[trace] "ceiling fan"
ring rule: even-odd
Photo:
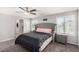
[[[30,9],[29,7],[19,7],[19,8],[27,13],[34,15],[36,15],[36,11],[38,10],[34,9]]]

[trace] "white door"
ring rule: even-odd
[[[30,32],[30,20],[26,19],[24,21],[24,33]]]

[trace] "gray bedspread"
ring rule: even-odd
[[[29,33],[24,33],[25,36],[27,36],[35,38],[40,41],[40,45],[42,45],[42,43],[52,35],[44,33],[35,32],[31,32]]]
[[[39,51],[39,49],[45,40],[46,40],[52,35],[49,34],[36,32],[28,32],[30,33],[25,33],[18,36],[15,41],[15,44],[19,44],[26,48],[28,47],[32,49],[30,50],[34,52],[35,50],[35,52]]]

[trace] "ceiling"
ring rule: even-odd
[[[36,10],[37,15],[33,15],[27,16],[24,11],[20,9],[17,7],[0,7],[0,13],[2,13],[12,15],[17,15],[15,16],[19,15],[18,16],[29,18],[28,17],[32,18],[36,17],[40,17],[53,14],[58,13],[70,11],[78,9],[78,7],[29,7],[29,9],[36,9],[37,11]]]

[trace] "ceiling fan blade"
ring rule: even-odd
[[[29,13],[35,15],[37,14],[35,13]]]
[[[37,10],[35,9],[31,10],[30,11],[28,7],[22,8],[24,7],[19,7],[20,9],[26,12],[31,14],[36,15],[36,13],[31,13]]]
[[[31,10],[29,11],[32,12],[36,11],[36,9],[35,9]]]
[[[21,7],[18,7],[22,10],[25,11],[25,9]]]

